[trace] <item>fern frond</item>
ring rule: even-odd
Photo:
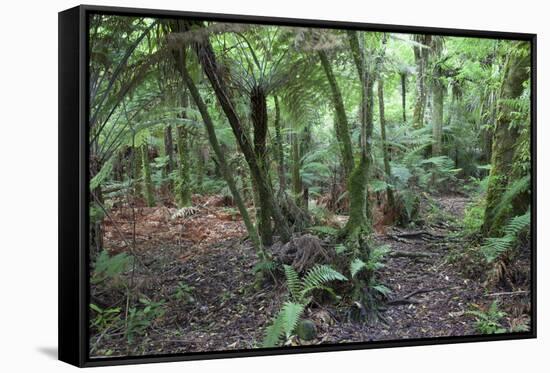
[[[512,218],[508,224],[504,229],[505,235],[511,235],[516,236],[520,233],[525,229],[530,226],[531,220],[531,212],[529,208],[525,214]]]
[[[524,215],[513,217],[504,228],[504,236],[498,237],[486,238],[484,245],[480,248],[487,261],[490,263],[494,261],[502,255],[512,249],[516,243],[519,234],[530,226],[531,218],[530,207]]]
[[[348,279],[339,272],[326,265],[317,265],[308,271],[304,278],[302,283],[303,287],[301,292],[301,296],[304,297],[310,292],[314,290],[319,289],[325,284],[331,281],[345,281]]]
[[[305,306],[304,304],[290,302],[286,302],[282,309],[283,330],[287,339],[291,336],[301,318],[302,313],[304,312]]]
[[[263,340],[262,345],[264,347],[273,347],[277,346],[280,340],[284,333],[284,328],[283,309],[281,309],[275,318],[273,322],[266,330],[266,334]]]
[[[495,216],[499,216],[503,212],[510,207],[513,199],[520,194],[525,192],[525,191],[529,190],[531,183],[531,178],[529,174],[523,177],[512,182],[502,196],[495,210]]]
[[[367,268],[367,267],[366,263],[361,260],[357,258],[353,260],[350,265],[350,272],[353,279],[356,275],[358,273],[363,270]]]
[[[291,266],[287,265],[283,265],[288,288],[291,296],[291,299],[296,300],[300,299],[302,287],[298,274]]]

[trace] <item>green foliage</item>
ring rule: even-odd
[[[269,260],[259,261],[253,268],[253,272],[255,273],[262,272],[270,272],[274,270],[277,266],[276,262]]]
[[[382,261],[385,255],[390,251],[388,246],[380,246],[373,248],[366,263],[362,260],[358,258],[354,259],[350,264],[350,272],[353,279],[356,275],[362,271],[368,271],[372,272],[384,267],[384,263]]]
[[[504,236],[493,238],[487,238],[481,248],[481,250],[486,260],[490,263],[494,261],[514,248],[521,233],[526,231],[530,227],[531,221],[531,211],[530,207],[525,214],[518,216],[512,218],[504,228]]]
[[[347,278],[337,271],[326,265],[318,265],[309,270],[301,280],[298,274],[290,265],[284,265],[284,269],[287,287],[290,295],[290,301],[285,302],[283,306],[274,319],[271,324],[266,330],[266,334],[262,343],[263,347],[274,347],[278,345],[283,336],[288,340],[295,332],[295,330],[307,305],[311,302],[310,294],[316,290],[328,291],[330,294],[335,295],[334,291],[325,284],[334,281],[347,281]]]
[[[94,285],[109,279],[118,279],[122,273],[126,271],[133,258],[125,253],[120,253],[112,256],[104,249],[99,255],[95,263],[91,281]]]
[[[499,303],[495,300],[491,305],[489,309],[485,312],[479,310],[475,310],[464,312],[467,314],[474,316],[476,319],[475,327],[478,332],[482,334],[495,334],[504,333],[508,330],[502,326],[500,322],[507,314],[499,309]]]
[[[100,186],[110,175],[112,171],[113,165],[112,159],[109,159],[101,168],[99,172],[94,176],[92,178],[90,181],[90,190],[94,190]]]
[[[509,211],[512,205],[514,199],[521,194],[526,192],[530,190],[531,182],[531,178],[529,174],[518,179],[513,181],[507,186],[506,190],[500,199],[498,204],[495,209],[494,216],[499,216]]]
[[[120,315],[120,311],[121,311],[119,307],[113,308],[108,308],[104,309],[100,307],[93,303],[89,305],[92,312],[91,322],[91,326],[101,332],[110,327],[118,324],[121,320]]]
[[[186,284],[185,283],[180,281],[177,286],[174,294],[174,298],[177,300],[183,301],[185,303],[193,303],[195,300],[193,296],[194,287]]]
[[[329,236],[335,237],[338,233],[338,229],[328,226],[312,226],[307,229],[313,233]]]
[[[129,309],[127,323],[127,331],[126,329],[128,343],[132,344],[136,336],[144,335],[149,327],[158,319],[164,315],[164,301],[156,302],[150,300],[146,298],[141,298],[139,301],[143,307],[133,307]]]
[[[463,227],[463,233],[467,236],[479,233],[484,221],[485,207],[484,199],[479,199],[472,202],[466,207],[462,223]]]

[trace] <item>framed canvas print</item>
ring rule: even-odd
[[[536,35],[527,34],[106,7],[80,6],[59,13],[59,359],[78,366],[90,366],[513,339],[536,337],[535,181]]]

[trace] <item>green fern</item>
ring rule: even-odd
[[[304,278],[302,282],[301,298],[303,299],[306,295],[314,290],[321,289],[325,283],[337,280],[340,281],[347,281],[346,277],[337,271],[326,265],[317,265],[308,271]]]
[[[306,307],[311,301],[312,298],[307,295],[314,290],[321,290],[326,291],[336,297],[337,296],[331,287],[326,286],[326,283],[337,280],[342,281],[347,281],[346,277],[337,271],[326,265],[318,265],[309,270],[301,281],[298,274],[290,265],[283,265],[291,300],[286,302],[276,316],[270,326],[266,329],[266,333],[262,345],[264,347],[274,347],[279,344],[283,335],[287,340],[293,335],[297,326]]]
[[[285,275],[287,282],[287,287],[291,296],[291,299],[298,301],[301,299],[300,295],[302,288],[298,274],[292,267],[288,265],[284,265],[284,269]]]
[[[319,233],[330,236],[336,236],[338,233],[338,229],[328,226],[312,226],[314,227],[310,227],[307,229],[314,233]]]
[[[262,343],[262,347],[275,347],[280,343],[282,336],[287,339],[291,337],[298,324],[305,309],[305,305],[303,304],[291,302],[285,302],[283,306],[275,318],[272,324],[267,328],[265,337]]]
[[[496,207],[494,215],[499,216],[511,207],[513,199],[520,194],[530,190],[531,180],[530,174],[523,177],[514,181],[508,186],[506,191],[503,195]]]
[[[285,335],[287,339],[291,336],[301,318],[302,313],[304,312],[305,306],[304,304],[290,302],[286,302],[282,308],[283,322],[284,329]]]
[[[356,275],[358,273],[367,267],[366,263],[361,260],[357,258],[350,263],[350,270],[351,276],[353,279]]]
[[[512,218],[504,228],[504,236],[493,238],[486,238],[484,245],[480,248],[488,263],[490,263],[494,261],[502,255],[512,249],[516,243],[519,234],[525,230],[530,226],[531,218],[531,211],[530,207],[525,214]]]

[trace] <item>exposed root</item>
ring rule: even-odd
[[[335,253],[330,249],[322,246],[322,241],[316,236],[309,234],[305,234],[305,235],[294,237],[287,243],[283,245],[274,245],[272,248],[274,258],[279,262],[290,265],[298,272],[302,272],[307,270],[318,264],[323,264],[330,263],[335,257]]]

